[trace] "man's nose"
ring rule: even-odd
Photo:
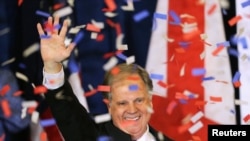
[[[137,108],[135,104],[134,103],[130,103],[132,104],[129,104],[128,109],[127,109],[129,113],[135,113],[137,110]]]

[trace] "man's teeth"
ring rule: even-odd
[[[127,117],[124,119],[129,120],[138,120],[139,118],[140,117],[136,117],[130,118],[132,117]]]

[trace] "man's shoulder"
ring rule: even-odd
[[[156,141],[175,141],[162,133],[163,132],[158,131],[151,126],[149,126],[149,131],[156,139]]]

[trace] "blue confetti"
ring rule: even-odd
[[[183,99],[179,99],[179,102],[182,104],[187,104],[188,102],[188,101]]]
[[[155,74],[151,73],[150,76],[151,79],[163,80],[164,76],[161,74]]]
[[[237,71],[234,75],[233,80],[233,82],[235,82],[239,81],[241,75],[240,72]]]
[[[219,47],[220,46],[229,47],[230,45],[229,41],[224,41],[226,42],[217,43],[216,46]]]
[[[97,140],[98,141],[113,141],[111,137],[107,136],[99,136]]]
[[[49,15],[51,14],[38,10],[37,9],[36,14],[47,18],[51,16]]]
[[[181,20],[175,11],[171,10],[170,13],[171,18],[172,17],[174,21],[169,23],[174,24],[179,25],[181,22]]]
[[[246,1],[241,3],[241,6],[244,8],[250,5],[250,0],[248,0]]]
[[[154,13],[154,18],[156,18],[157,20],[157,18],[166,20],[167,19],[167,15],[165,14],[158,13]]]
[[[138,13],[133,16],[134,21],[138,22],[144,19],[149,16],[149,12],[146,10],[144,10]]]
[[[79,68],[75,59],[74,60],[74,56],[71,56],[69,59],[68,63],[68,67],[71,73],[74,73],[79,72]]]
[[[207,71],[203,68],[194,68],[196,69],[192,69],[192,74],[193,76],[197,76],[204,75],[206,72]]]
[[[237,41],[241,43],[243,48],[246,49],[247,49],[247,42],[245,37],[241,38]]]
[[[228,51],[229,53],[229,54],[236,57],[237,59],[239,54],[238,51],[235,49],[231,48],[230,47]]]
[[[40,120],[40,123],[42,127],[46,127],[51,126],[56,124],[55,120],[52,118],[53,119]]]
[[[130,91],[134,91],[138,90],[138,85],[129,85],[129,89]]]
[[[126,60],[127,58],[124,54],[120,53],[116,55],[118,56],[118,57],[123,60]]]
[[[82,32],[78,32],[75,38],[74,39],[73,43],[78,44],[83,37],[84,37],[84,33]]]
[[[211,80],[214,80],[215,78],[211,76],[209,77],[205,77],[204,76],[203,81]]]
[[[40,35],[40,38],[43,39],[47,39],[51,37],[52,36],[47,35],[43,34],[45,35]]]

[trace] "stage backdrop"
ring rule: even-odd
[[[240,124],[247,124],[249,115],[249,103],[249,70],[249,50],[248,46],[249,38],[249,29],[246,25],[249,21],[249,10],[247,11],[249,3],[243,0],[236,1],[234,6],[225,0],[183,0],[179,1],[173,0],[158,0],[153,22],[152,33],[147,59],[146,68],[152,76],[159,76],[153,77],[154,89],[153,94],[154,112],[150,124],[157,129],[177,141],[198,140],[207,141],[207,126],[210,124],[237,124],[236,113],[236,106],[240,107]],[[236,8],[236,14],[226,21],[227,28],[233,28],[237,26],[237,32],[230,40],[226,39],[226,35],[223,18],[230,6]],[[238,63],[234,64],[229,60],[233,57],[238,59]],[[240,94],[234,91],[239,89]],[[232,65],[235,71],[232,72]],[[233,48],[237,44],[237,49]]]

